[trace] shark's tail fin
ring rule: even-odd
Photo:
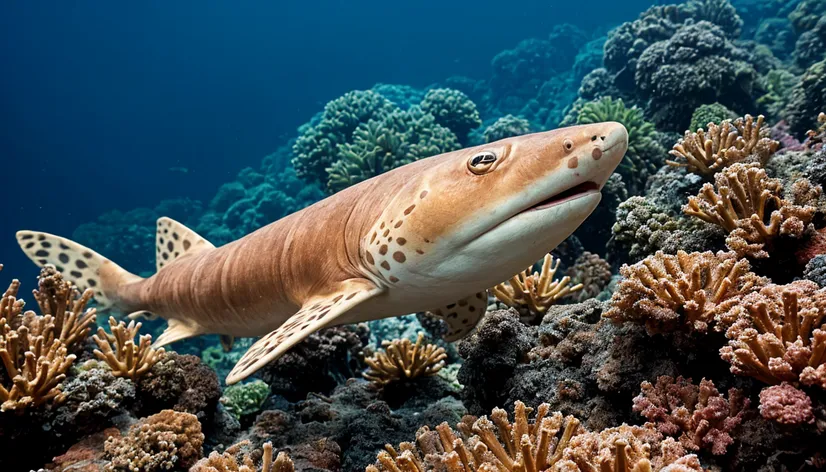
[[[127,312],[134,309],[127,300],[122,300],[118,293],[120,287],[144,279],[127,271],[99,253],[68,239],[43,232],[27,231],[18,231],[15,237],[26,255],[39,266],[52,265],[81,290],[92,289],[99,310],[117,308]]]

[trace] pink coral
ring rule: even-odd
[[[738,389],[729,389],[728,400],[721,395],[711,381],[703,379],[698,387],[682,377],[676,379],[666,376],[660,376],[655,386],[648,382],[642,382],[641,393],[634,400],[633,410],[656,424],[657,428],[663,434],[676,437],[685,448],[696,451],[702,448],[710,449],[714,455],[725,454],[727,447],[734,442],[730,433],[739,426],[749,402]]]
[[[796,388],[787,382],[781,384],[765,388],[760,393],[760,400],[759,411],[764,418],[786,425],[793,425],[810,424],[814,422],[814,418],[811,399],[802,391]]]

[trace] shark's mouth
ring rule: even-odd
[[[593,182],[588,181],[579,184],[562,192],[542,201],[523,211],[526,212],[545,209],[573,200],[588,194],[599,192],[599,185]]]

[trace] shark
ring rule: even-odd
[[[69,239],[38,231],[17,231],[16,239],[27,256],[39,266],[53,265],[81,289],[93,289],[99,309],[113,309],[131,316],[163,317],[169,327],[154,341],[157,347],[198,335],[219,334],[226,343],[237,337],[260,337],[245,353],[226,378],[227,384],[239,383],[321,328],[427,311],[447,322],[446,341],[455,341],[471,333],[487,312],[487,290],[533,264],[572,234],[600,203],[601,190],[627,151],[628,135],[622,123],[608,122],[568,127],[520,136],[422,159],[368,179],[218,248],[183,224],[163,216],[157,221],[156,240],[157,273],[145,279],[129,272],[106,257]]]

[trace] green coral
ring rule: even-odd
[[[432,115],[438,124],[449,129],[458,137],[461,142],[465,142],[468,135],[471,130],[478,127],[482,124],[477,107],[469,97],[460,91],[448,88],[430,89],[420,104],[423,111]]]
[[[643,111],[635,106],[630,108],[626,107],[622,99],[615,100],[610,97],[605,97],[586,103],[581,107],[577,116],[577,124],[588,124],[609,121],[615,121],[624,125],[628,132],[629,138],[628,150],[617,171],[624,178],[630,194],[637,194],[641,193],[649,176],[654,173],[659,166],[666,151],[656,140],[656,131],[653,125],[644,118]]]
[[[809,67],[791,91],[789,103],[786,109],[785,115],[791,130],[795,135],[802,136],[808,130],[816,126],[818,113],[826,108],[826,59]]]
[[[225,389],[223,395],[220,400],[227,410],[237,418],[258,412],[263,404],[270,395],[270,387],[264,382],[260,380],[256,380],[248,383],[233,385]]]
[[[373,120],[359,126],[354,133],[353,142],[340,145],[338,149],[340,158],[327,169],[328,175],[327,185],[330,192],[335,192],[375,176],[399,166],[430,156],[454,150],[460,147],[458,139],[448,128],[439,125],[433,115],[426,113],[419,106],[414,106],[407,110],[398,110],[389,114],[382,120]]]
[[[757,103],[761,108],[765,109],[770,117],[779,120],[782,116],[782,112],[787,105],[791,97],[791,93],[799,78],[784,68],[770,70],[765,76],[761,77],[761,86],[767,92],[757,99]]]
[[[822,0],[802,0],[797,6],[788,16],[794,28],[796,33],[800,34],[806,31],[813,29],[819,20],[821,16],[826,15],[826,3]]]
[[[677,221],[669,215],[659,211],[655,204],[639,196],[634,196],[620,204],[616,211],[616,221],[612,228],[613,235],[611,245],[615,246],[619,243],[627,249],[627,254],[634,260],[639,260],[661,249],[660,241],[667,239],[669,234],[679,229]]]
[[[529,121],[523,118],[509,114],[498,119],[492,124],[486,128],[483,134],[486,144],[507,138],[527,134],[531,132],[531,125]]]
[[[299,129],[300,134],[293,147],[293,156],[292,163],[298,176],[308,181],[325,182],[327,178],[326,168],[338,159],[338,146],[351,142],[353,133],[360,124],[366,123],[371,119],[378,119],[395,110],[395,106],[383,96],[373,91],[352,91],[328,103],[320,116]]]
[[[708,123],[713,123],[720,124],[722,121],[737,118],[736,113],[720,103],[716,102],[712,104],[707,104],[699,106],[693,113],[691,119],[691,123],[688,131],[695,132],[700,128],[706,128]]]

